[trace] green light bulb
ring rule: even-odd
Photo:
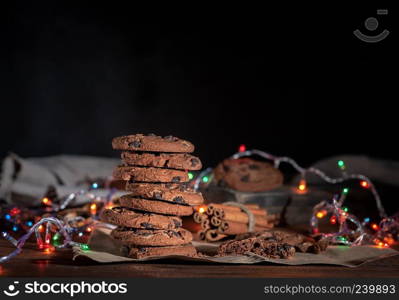
[[[189,172],[188,175],[189,180],[192,180],[194,177],[193,173]]]
[[[343,190],[343,194],[346,194],[344,195],[348,194],[349,190],[349,188],[344,188]]]
[[[207,176],[204,176],[202,179],[203,182],[206,183],[210,180],[209,179]]]
[[[345,164],[343,160],[339,160],[337,163],[338,165],[342,170],[345,169]]]
[[[90,250],[90,247],[86,244],[82,244],[81,243],[80,248],[84,251]]]

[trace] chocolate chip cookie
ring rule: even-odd
[[[183,216],[188,216],[193,214],[193,209],[191,206],[185,205],[176,204],[164,201],[144,199],[140,198],[130,195],[125,195],[119,198],[119,202],[121,206],[138,210],[148,212],[162,214],[166,215]]]
[[[199,170],[203,167],[200,159],[192,155],[185,153],[143,153],[126,151],[121,153],[121,158],[123,162],[129,165],[138,166],[156,167],[161,168],[166,168],[188,170]]]
[[[171,183],[161,184],[131,183],[127,182],[125,189],[131,192],[131,196],[149,199],[162,200],[179,204],[183,204],[195,206],[203,203],[203,198],[201,192],[196,192],[185,184],[175,184]]]
[[[189,180],[187,171],[170,169],[147,167],[123,166],[119,166],[113,171],[113,176],[115,179],[128,181],[149,182],[171,182],[173,183],[186,182]]]
[[[179,217],[173,216],[167,216],[149,213],[145,213],[122,207],[114,207],[111,209],[106,209],[102,212],[101,216],[101,220],[105,222],[119,226],[136,228],[147,229],[174,229],[178,228],[182,226],[182,221]]]
[[[185,245],[174,246],[154,247],[135,247],[123,246],[121,250],[122,254],[125,256],[136,259],[140,259],[149,257],[158,256],[168,256],[173,255],[186,256],[193,257],[197,255],[197,252],[194,246],[190,244]]]
[[[271,190],[281,186],[283,182],[283,176],[281,172],[270,164],[266,162],[255,161],[255,160],[248,158],[240,158],[238,159],[227,159],[217,165],[214,171],[214,177],[218,185],[224,187],[228,187],[235,190],[245,192],[258,192]]]
[[[192,236],[190,232],[185,229],[180,228],[173,230],[154,230],[138,229],[122,227],[119,227],[111,231],[111,236],[115,239],[120,241],[123,245],[132,246],[165,246],[182,245],[190,243],[192,240]]]
[[[218,253],[220,256],[231,255],[242,255],[251,252],[256,254],[262,256],[269,258],[289,258],[295,255],[295,247],[286,243],[282,243],[275,240],[264,239],[256,237],[246,238],[248,239],[228,241],[224,243],[219,246]]]
[[[125,136],[117,137],[112,140],[113,149],[120,150],[142,151],[153,152],[160,152],[183,153],[190,153],[194,151],[194,145],[188,141],[180,139],[176,137],[171,136],[167,136],[163,137],[152,134],[145,135],[143,134],[136,134]]]

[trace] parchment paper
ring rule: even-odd
[[[139,262],[152,261],[162,259],[172,259],[186,261],[207,262],[229,264],[244,264],[269,263],[289,265],[324,264],[345,266],[350,267],[355,267],[367,262],[399,254],[399,252],[390,248],[381,248],[374,246],[355,246],[351,247],[345,246],[331,246],[324,252],[320,254],[300,253],[296,253],[294,257],[289,259],[270,259],[251,253],[246,255],[217,257],[208,256],[202,257],[190,257],[173,255],[140,259],[134,259],[121,256],[119,250],[120,244],[111,238],[107,229],[96,229],[93,233],[89,242],[90,250],[85,251],[77,247],[72,248],[74,253],[73,259],[82,256],[89,258],[97,262],[102,263],[131,262]],[[215,252],[218,246],[217,244],[193,242],[198,251],[205,253]]]

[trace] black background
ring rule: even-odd
[[[242,142],[249,148],[257,148],[279,155],[289,155],[306,165],[329,155],[352,153],[392,159],[398,159],[397,132],[397,81],[397,37],[393,26],[394,10],[386,16],[379,16],[380,25],[374,33],[366,31],[363,24],[367,17],[376,16],[376,9],[390,7],[379,6],[349,8],[345,5],[283,6],[227,6],[218,8],[197,3],[186,6],[144,8],[123,6],[114,1],[105,5],[99,3],[72,5],[19,3],[12,7],[3,7],[2,16],[0,60],[1,138],[0,158],[10,150],[23,157],[51,155],[60,153],[117,156],[110,146],[111,137],[133,133],[171,134],[192,141],[205,166],[212,165],[235,152]],[[375,44],[363,43],[352,34],[357,27],[370,36],[389,28],[391,33],[386,40]]]

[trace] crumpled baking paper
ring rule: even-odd
[[[276,264],[289,265],[324,264],[351,267],[355,267],[364,263],[392,256],[399,254],[399,252],[390,248],[382,248],[375,246],[355,246],[351,247],[345,246],[331,246],[324,252],[320,254],[302,253],[296,253],[294,257],[289,259],[273,259],[267,258],[251,253],[246,255],[215,257],[210,256],[198,257],[190,257],[177,255],[159,256],[141,259],[134,259],[121,256],[119,250],[120,244],[109,236],[110,230],[101,228],[94,231],[89,241],[90,250],[83,250],[78,247],[73,247],[73,259],[83,256],[100,263],[140,262],[169,259],[185,261],[207,262],[229,264],[250,264],[263,263],[267,262]],[[198,242],[193,241],[193,244],[199,252],[206,253],[215,253],[218,246],[217,244]]]

